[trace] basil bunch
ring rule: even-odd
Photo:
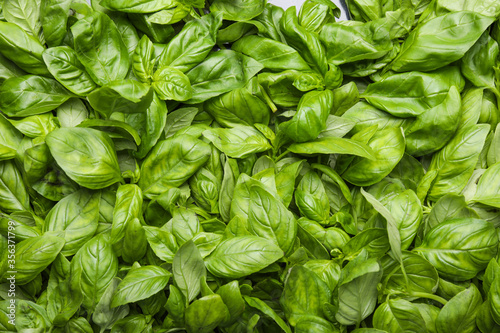
[[[347,0],[352,21],[336,22],[341,12],[330,0],[306,0],[300,9],[283,9],[261,0],[102,0],[89,4],[82,0],[0,0],[0,330],[10,332],[92,333],[213,332],[233,333],[410,332],[452,333],[500,332],[500,267],[499,238],[500,214],[500,3],[496,0],[423,0],[417,1]],[[10,289],[15,275],[15,303]],[[15,324],[9,313],[15,304]]]

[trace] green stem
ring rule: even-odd
[[[264,97],[265,101],[267,104],[271,109],[274,114],[277,110],[278,110],[276,106],[269,96],[264,88],[262,88],[260,89],[263,97]]]
[[[193,18],[198,19],[202,18],[201,17],[199,13],[198,15],[198,13],[193,7],[190,12],[190,14]]]
[[[280,160],[288,154],[289,152],[287,149],[285,152],[278,156],[275,160],[275,162],[279,161]]]
[[[439,296],[432,294],[420,292],[412,292],[411,291],[410,296],[421,298],[426,298],[434,300],[444,305],[446,305],[448,301],[445,299]]]

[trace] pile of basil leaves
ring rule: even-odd
[[[9,332],[54,333],[126,332],[321,333],[343,332],[376,333],[386,332],[481,333],[500,332],[500,143],[499,82],[500,2],[496,0],[347,1],[353,21],[335,22],[340,10],[328,0],[306,0],[302,7],[283,9],[261,0],[101,0],[88,5],[84,0],[1,0],[0,31],[0,330]]]

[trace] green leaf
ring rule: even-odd
[[[112,297],[121,281],[122,280],[118,278],[114,278],[105,291],[95,309],[95,311],[92,316],[92,321],[103,329],[105,330],[111,328],[115,322],[127,316],[129,312],[129,305],[123,305],[115,308],[111,308],[111,303]]]
[[[0,208],[4,211],[9,213],[11,212],[18,211],[31,210],[30,205],[29,197],[21,174],[12,161],[0,161]]]
[[[48,112],[58,107],[74,95],[69,92],[60,84],[55,80],[33,75],[27,75],[8,79],[4,83],[0,88],[0,107],[6,115],[14,117],[24,117]]]
[[[71,261],[71,273],[75,280],[81,287],[84,296],[83,305],[90,313],[94,312],[97,305],[108,287],[112,282],[118,271],[118,260],[106,235],[102,234],[93,238],[81,247]]]
[[[216,42],[216,32],[222,24],[222,15],[219,13],[211,13],[197,20],[194,20],[186,24],[179,34],[172,39],[159,57],[159,67],[168,66],[173,67],[185,73],[203,61],[209,54]]]
[[[175,7],[176,3],[172,0],[162,0],[158,1],[150,0],[129,0],[125,1],[117,0],[101,0],[100,5],[104,7],[114,11],[118,11],[130,13],[150,13],[158,11],[167,8]]]
[[[225,128],[212,128],[203,132],[203,135],[215,145],[220,150],[230,157],[235,158],[243,158],[247,157],[251,154],[265,151],[272,148],[267,139],[257,130],[254,127],[241,125],[234,125],[233,128],[223,129]]]
[[[338,288],[339,308],[338,312],[335,317],[342,325],[357,325],[372,313],[375,307],[377,299],[377,285],[382,275],[382,271],[380,266],[376,259],[368,259],[366,251],[362,251],[356,258],[348,263],[342,270]]]
[[[491,126],[485,124],[481,124],[466,128],[460,130],[450,142],[439,152],[433,155],[430,167],[429,166],[428,173],[436,171],[437,174],[430,188],[429,199],[435,201],[444,195],[449,193],[458,194],[465,186],[467,181],[472,175],[489,130]]]
[[[252,236],[239,236],[222,241],[212,253],[205,260],[206,267],[213,275],[226,278],[232,278],[237,279],[256,272],[268,266],[281,258],[284,254],[282,250],[272,241],[260,237]]]
[[[364,157],[370,159],[375,159],[373,150],[369,147],[363,144],[350,139],[334,137],[323,137],[312,141],[301,143],[295,143],[289,146],[288,150],[294,153],[301,154],[346,154]]]
[[[459,12],[453,12],[431,19],[420,25],[414,30],[413,30],[403,44],[401,51],[389,67],[398,72],[419,70],[422,71],[427,71],[439,68],[449,64],[461,58],[474,44],[480,37],[485,30],[494,22],[494,18],[468,11],[463,11]]]
[[[157,293],[165,288],[172,274],[166,270],[160,267],[152,265],[141,267],[131,269],[120,283],[114,293],[111,302],[111,308],[145,299]]]
[[[48,0],[46,1],[42,1],[41,14],[41,22],[44,36],[47,43],[50,47],[59,46],[63,41],[67,33],[67,24],[71,2],[70,0]]]
[[[246,296],[242,296],[247,304],[252,307],[257,309],[274,320],[282,330],[286,333],[291,333],[292,331],[283,319],[277,315],[275,311],[268,305],[265,302],[258,298]]]
[[[197,297],[201,290],[201,286],[200,282],[202,278],[206,278],[206,269],[201,255],[198,249],[192,241],[188,241],[181,246],[174,256],[172,267],[174,283],[181,291],[184,295],[186,300],[186,305],[188,304]]]
[[[245,302],[242,296],[239,284],[236,280],[231,282],[220,287],[216,292],[219,296],[220,295],[224,303],[227,307],[230,315],[230,323],[233,323],[238,320],[241,316],[245,309]]]
[[[36,37],[31,36],[20,27],[15,24],[2,21],[0,21],[0,53],[5,57],[16,64],[21,69],[29,73],[37,75],[48,75],[49,73],[42,58],[42,54],[44,48]]]
[[[113,210],[113,220],[111,229],[110,240],[113,245],[124,237],[126,226],[132,219],[140,217],[142,214],[142,203],[143,199],[141,190],[136,184],[126,184],[119,187],[116,193],[116,201]]]
[[[129,71],[129,54],[115,23],[106,15],[100,12],[94,12],[81,19],[71,26],[71,31],[74,37],[74,48],[77,56],[80,61],[87,70],[94,82],[101,86],[116,80],[123,80]]]
[[[58,47],[55,47],[45,50],[42,55],[49,71],[65,88],[78,95],[84,96],[97,88],[97,86],[78,59],[75,51],[69,47],[65,46]]]
[[[254,35],[250,35],[242,38],[232,45],[232,50],[239,52],[254,59],[261,64],[267,69],[274,71],[294,70],[301,71],[306,71],[311,70],[309,66],[297,51],[291,47],[274,40]]]
[[[152,86],[155,90],[160,98],[164,100],[168,100],[185,101],[190,99],[193,95],[193,91],[188,77],[179,70],[172,67],[162,67],[155,72],[152,79],[153,81]]]
[[[243,21],[251,19],[259,15],[264,10],[265,2],[257,0],[246,1],[242,0],[231,1],[225,0],[215,0],[210,7],[211,11],[217,12],[219,11],[223,13],[225,20],[238,21]]]
[[[66,241],[61,253],[66,256],[73,255],[88,241],[93,237],[98,227],[99,209],[100,193],[92,193],[87,190],[83,189],[67,196],[58,202],[49,212],[45,220],[44,228],[44,232],[53,231],[63,231],[63,237]]]
[[[183,135],[165,140],[159,142],[144,161],[141,167],[141,174],[144,176],[140,178],[139,185],[142,189],[146,197],[153,197],[172,187],[177,187],[183,183],[188,179],[201,167],[205,164],[209,157],[210,153],[210,149],[209,145],[189,135]]]
[[[46,142],[54,158],[58,164],[70,178],[80,185],[92,189],[100,189],[113,184],[121,180],[121,173],[119,168],[116,154],[113,143],[109,137],[104,133],[90,128],[61,128],[51,132],[46,138]]]
[[[295,326],[302,316],[314,316],[323,317],[322,307],[324,303],[330,302],[331,292],[326,283],[321,280],[317,275],[308,269],[302,266],[295,266],[290,271],[285,281],[285,286],[280,299],[280,303],[284,310],[286,316],[291,325]]]
[[[389,300],[382,304],[375,312],[373,319],[373,324],[375,328],[391,332],[404,332],[408,331],[415,332],[420,332],[422,333],[427,332],[424,321],[417,307],[408,301],[401,299],[397,299],[393,300]]]
[[[15,257],[16,281],[19,285],[24,285],[35,279],[40,273],[54,261],[61,250],[64,246],[65,242],[63,238],[50,235],[42,235],[44,236],[33,237],[25,240],[17,244],[16,247]]]
[[[470,287],[454,296],[441,310],[436,320],[436,326],[437,332],[442,333],[460,332],[471,333],[476,331],[476,314],[478,309],[482,302],[482,298],[480,292],[473,283]]]
[[[444,101],[451,87],[455,86],[460,93],[464,86],[464,80],[458,68],[450,66],[442,69],[427,73],[415,72],[387,75],[377,82],[370,84],[362,95],[371,104],[380,109],[384,110],[397,117],[410,117],[417,116],[432,108],[437,106]]]
[[[186,103],[191,104],[200,103],[217,96],[232,90],[243,87],[249,80],[263,68],[261,64],[255,60],[240,53],[229,50],[221,50],[210,55],[203,61],[186,73],[191,83],[193,90],[193,97]]]
[[[149,243],[151,247],[154,252],[160,259],[165,261],[169,263],[173,263],[173,259],[178,247],[176,240],[173,234],[165,230],[158,228],[149,226],[145,226],[144,229],[146,232],[146,236]]]
[[[443,278],[448,278],[457,281],[463,281],[473,278],[477,273],[486,268],[490,260],[497,254],[498,241],[498,236],[492,224],[483,220],[468,218],[462,218],[443,222],[436,226],[428,232],[420,245],[413,250],[427,259],[436,269]]]
[[[496,163],[488,168],[484,174],[481,177],[479,181],[475,196],[472,200],[490,206],[500,208],[500,176],[499,178],[500,163]]]
[[[40,20],[40,14],[41,1],[37,0],[13,0],[5,2],[3,9],[3,15],[8,22],[13,23],[17,25],[39,40],[41,44],[45,43]]]
[[[229,312],[227,307],[223,302],[221,296],[215,294],[203,297],[195,301],[188,307],[187,306],[185,314],[186,328],[188,333],[208,333],[213,331],[218,325],[229,317]]]

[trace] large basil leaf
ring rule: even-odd
[[[432,153],[440,149],[452,138],[456,131],[458,126],[461,113],[460,95],[455,86],[452,86],[447,96],[443,102],[437,106],[426,111],[417,117],[418,118],[405,129],[407,153],[416,156],[420,156]]]
[[[13,78],[6,80],[0,88],[0,107],[6,115],[16,117],[22,117],[44,113],[51,111],[58,107],[74,95],[67,91],[64,87],[55,80],[33,75],[27,75]]]
[[[205,260],[206,265],[209,272],[216,276],[227,278],[232,278],[236,279],[256,272],[275,262],[283,256],[283,251],[272,241],[260,237],[252,236],[235,237],[222,241],[212,253]]]
[[[18,211],[31,210],[30,206],[29,197],[21,174],[12,161],[2,161],[0,164],[0,208],[4,211],[9,213],[11,212]]]
[[[221,323],[229,318],[230,315],[227,307],[220,296],[216,294],[205,296],[195,301],[188,307],[186,309],[185,315],[187,332],[209,333]]]
[[[209,10],[216,12],[222,12],[224,20],[239,21],[245,21],[253,18],[261,14],[264,9],[265,5],[265,1],[255,0],[238,0],[234,1],[224,0],[213,0]]]
[[[242,53],[254,59],[264,66],[264,68],[274,71],[292,70],[305,71],[310,70],[309,66],[297,51],[291,47],[271,39],[250,35],[242,38],[232,45],[232,50]]]
[[[433,170],[437,171],[437,175],[432,184],[430,189],[429,198],[435,201],[444,195],[449,193],[458,194],[465,186],[467,181],[472,174],[483,146],[490,127],[489,125],[482,124],[460,130],[455,136],[441,151],[433,155],[429,171]]]
[[[65,240],[65,244],[61,252],[64,256],[74,255],[86,242],[90,240],[97,230],[98,226],[99,210],[100,192],[92,193],[87,190],[83,189],[65,197],[54,206],[48,214],[45,220],[44,229],[45,232],[52,231],[63,231],[63,237]]]
[[[329,63],[338,65],[363,60],[381,58],[394,48],[390,37],[389,30],[384,19],[365,23],[359,22],[337,22],[324,25],[320,35],[320,39],[326,47],[326,55]]]
[[[392,171],[403,157],[405,149],[405,139],[401,128],[389,128],[376,132],[367,145],[374,151],[375,160],[361,157],[356,157],[352,162],[346,171],[342,173],[342,177],[349,182],[358,186],[367,186],[372,185],[380,181]]]
[[[306,142],[316,139],[321,132],[326,129],[326,122],[331,109],[333,105],[333,93],[329,90],[323,91],[315,91],[305,94],[301,99],[297,108],[297,112],[291,120],[281,125],[283,130],[289,138],[296,142]]]
[[[177,242],[174,235],[170,232],[156,227],[146,226],[145,225],[144,229],[146,233],[146,237],[151,248],[158,257],[168,263],[172,263],[174,256],[178,249]]]
[[[220,150],[230,157],[235,158],[243,158],[255,153],[267,151],[272,148],[267,139],[257,130],[253,126],[235,125],[231,129],[215,128],[204,131],[203,135],[209,140]]]
[[[77,56],[80,61],[87,70],[94,82],[101,86],[116,80],[123,80],[129,71],[129,53],[115,24],[108,16],[100,12],[95,12],[76,22],[71,27],[71,31],[74,37],[74,48]]]
[[[239,53],[229,50],[221,50],[210,55],[202,62],[190,70],[187,74],[193,89],[193,97],[187,103],[192,104],[199,103],[222,94],[231,90],[243,87],[253,76],[263,68],[262,64],[251,58]]]
[[[74,50],[69,47],[62,46],[47,49],[43,53],[43,58],[51,74],[67,89],[76,94],[85,96],[97,87],[78,59]]]
[[[75,127],[86,119],[87,119],[89,114],[87,109],[83,102],[79,99],[71,99],[64,103],[56,109],[57,118],[59,122],[61,127]]]
[[[500,208],[500,180],[499,176],[500,172],[500,163],[496,163],[487,169],[480,179],[478,185],[475,196],[474,196],[473,200],[490,206]]]
[[[495,72],[493,68],[500,51],[498,43],[485,32],[465,55],[462,59],[461,69],[464,75],[465,76],[478,87],[487,87],[495,89]]]
[[[206,277],[206,268],[199,250],[192,241],[188,241],[181,246],[174,257],[172,267],[174,283],[184,295],[186,300],[186,304],[188,304],[197,297],[201,290],[201,279]]]
[[[152,85],[159,97],[164,100],[168,100],[185,101],[191,98],[193,93],[191,85],[187,76],[177,69],[172,67],[162,67],[155,72]]]
[[[248,225],[249,231],[260,237],[272,239],[276,242],[285,253],[289,252],[295,241],[297,230],[297,223],[293,215],[287,210],[285,206],[270,193],[258,186],[250,187],[250,199]]]
[[[102,234],[93,238],[81,247],[71,261],[71,271],[74,278],[81,287],[83,294],[83,306],[92,313],[95,309],[102,296],[118,272],[118,260],[109,241],[109,236]]]
[[[368,102],[376,107],[386,111],[397,117],[410,117],[419,115],[443,102],[452,86],[456,86],[459,92],[464,88],[464,80],[458,68],[450,66],[430,73],[412,72],[399,74],[389,75],[374,83],[370,84],[362,95]]]
[[[438,332],[443,333],[459,332],[470,333],[475,332],[476,328],[476,314],[482,301],[481,294],[475,285],[471,284],[469,288],[459,293],[450,300],[441,310],[436,320],[436,328]]]
[[[152,265],[142,267],[132,268],[115,290],[111,302],[111,308],[145,299],[159,292],[165,288],[172,274],[168,271],[160,267]]]
[[[253,78],[242,88],[236,89],[225,94],[209,100],[205,102],[204,106],[206,111],[212,115],[220,124],[226,127],[232,127],[236,124],[247,125],[251,126],[257,123],[268,125],[270,117],[269,106],[260,98],[261,90],[257,78]]]
[[[17,244],[16,247],[15,257],[16,281],[19,285],[24,285],[35,279],[41,272],[55,260],[65,243],[63,238],[50,235],[42,235],[44,236],[33,237],[25,240]]]
[[[483,220],[468,218],[463,218],[443,222],[432,229],[425,237],[420,245],[413,250],[426,258],[436,269],[442,277],[462,281],[473,278],[480,271],[486,268],[490,259],[496,255],[499,240],[497,234],[493,225]]]
[[[416,306],[406,300],[400,299],[389,300],[381,305],[374,313],[373,324],[375,328],[390,332],[404,332],[409,331],[422,333],[427,332],[425,325],[425,322]]]
[[[281,22],[281,29],[288,43],[294,48],[301,51],[301,55],[311,67],[324,76],[328,70],[328,66],[324,48],[319,39],[318,35],[317,35],[306,30],[306,29],[299,25],[299,22],[295,8],[290,7],[286,12]]]
[[[15,24],[2,21],[0,21],[0,53],[8,59],[15,63],[20,68],[29,73],[43,75],[49,75],[49,73],[42,58],[42,53],[45,49],[40,43],[37,38],[30,35],[21,28]]]
[[[336,320],[343,325],[349,325],[358,324],[372,313],[375,307],[377,298],[377,284],[380,280],[382,275],[382,271],[379,263],[374,258],[368,259],[366,251],[362,251],[355,259],[350,262],[342,269],[339,284],[338,291],[339,309],[335,316]]]
[[[142,204],[143,198],[141,189],[136,184],[126,184],[119,187],[116,193],[116,199],[113,211],[113,218],[110,237],[111,244],[114,244],[121,240],[124,236],[127,225],[132,219],[140,217],[142,212]]]
[[[145,196],[150,197],[155,196],[163,192],[169,188],[179,186],[192,176],[195,172],[205,164],[209,157],[211,150],[209,145],[189,135],[182,135],[159,142],[144,161],[141,168],[141,178],[139,184],[143,191]]]
[[[427,71],[439,68],[449,64],[461,58],[474,44],[488,27],[494,22],[494,18],[486,16],[474,12],[464,11],[459,12],[452,12],[432,19],[420,25],[410,33],[408,37],[403,44],[401,51],[395,59],[390,65],[390,68],[399,72],[416,70]]]
[[[206,58],[210,51],[216,43],[216,32],[220,27],[222,23],[222,16],[218,13],[211,13],[198,20],[194,20],[185,25],[182,31],[171,40],[159,58],[159,66],[168,66],[176,68],[182,72],[186,72],[197,65]]]
[[[302,316],[314,316],[323,317],[323,305],[330,302],[331,292],[327,284],[320,279],[314,272],[302,266],[295,266],[290,271],[285,281],[285,287],[281,296],[280,301],[286,316],[291,325],[295,326]]]
[[[41,12],[41,22],[45,39],[47,43],[50,47],[61,45],[67,33],[67,24],[71,2],[70,0],[49,0],[45,1],[42,1]]]
[[[109,137],[104,133],[90,128],[61,128],[51,132],[46,138],[46,142],[54,158],[58,164],[70,178],[80,185],[92,189],[100,189],[120,181],[122,179],[113,143]]]
[[[405,292],[411,295],[414,293],[425,293],[432,294],[436,292],[439,284],[439,276],[435,268],[423,257],[412,252],[402,251],[402,265],[393,259],[388,254],[381,259],[382,266],[384,270],[384,275],[382,279],[385,289],[385,293],[389,294],[393,292]],[[401,270],[404,266],[404,272]]]

